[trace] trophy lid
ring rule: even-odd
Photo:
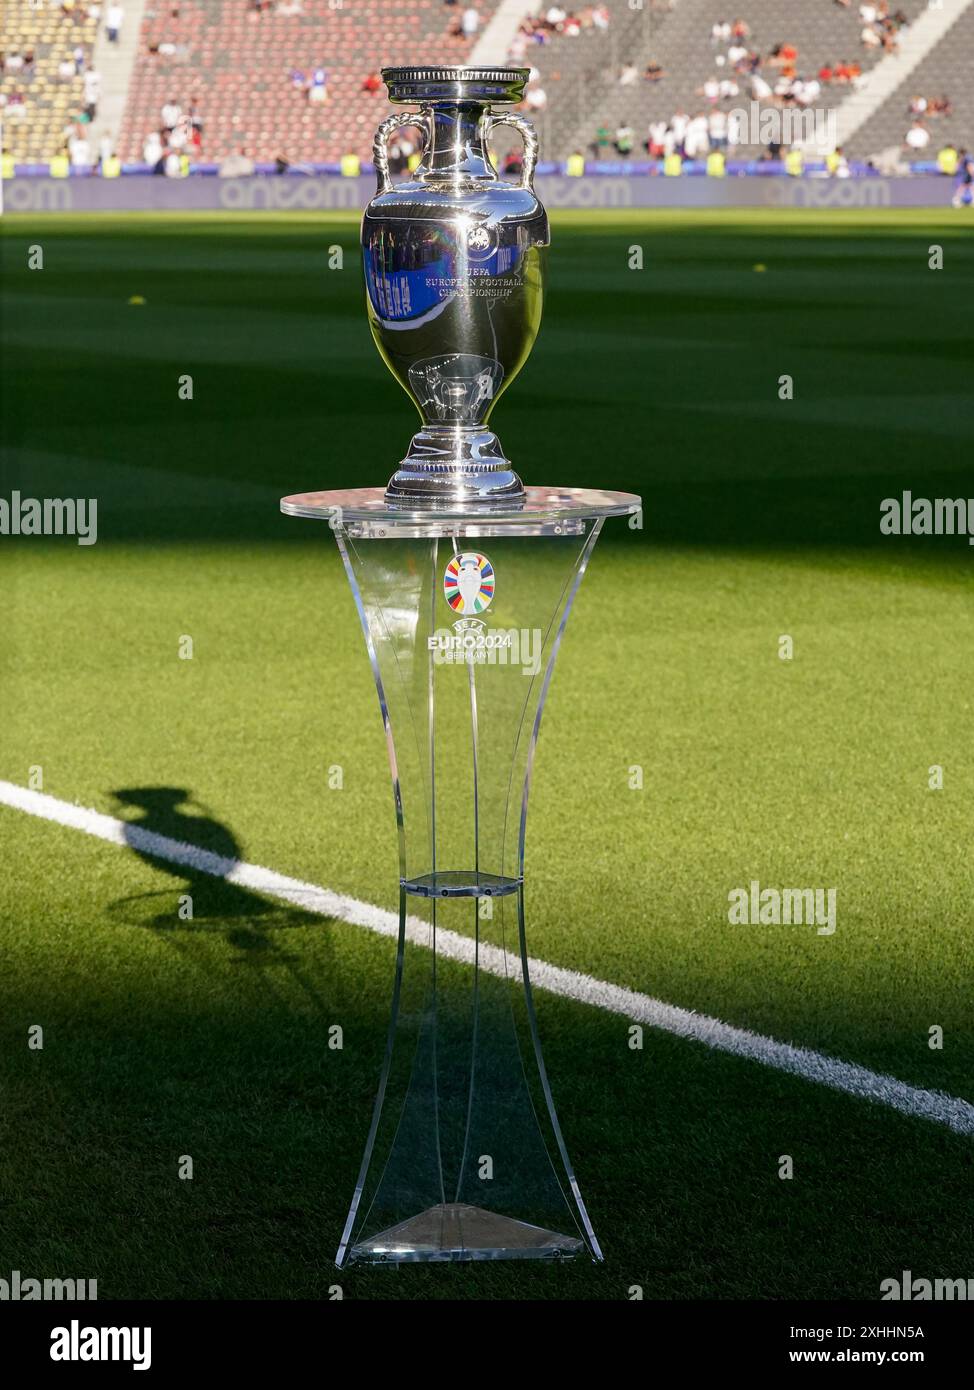
[[[380,73],[389,90],[389,100],[394,103],[407,103],[464,99],[500,104],[516,104],[522,100],[524,87],[530,75],[530,69],[512,66],[469,66],[458,63],[432,66],[404,66],[383,68]]]

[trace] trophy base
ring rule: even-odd
[[[505,456],[496,435],[488,430],[476,427],[427,425],[413,437],[407,454],[386,489],[386,502],[454,503],[459,502],[475,504],[496,501],[510,502],[524,497],[524,486]]]
[[[450,1262],[507,1259],[562,1259],[589,1254],[585,1242],[576,1236],[565,1235],[468,1204],[447,1203],[437,1205],[354,1246],[349,1255],[349,1263],[379,1263]]]

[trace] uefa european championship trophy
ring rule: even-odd
[[[418,410],[421,423],[387,485],[284,497],[284,513],[329,521],[352,589],[377,690],[391,768],[400,862],[399,931],[386,1049],[362,1163],[336,1258],[337,1264],[602,1257],[566,1148],[543,1061],[529,971],[524,870],[529,795],[540,724],[567,618],[605,518],[638,512],[638,496],[600,490],[524,486],[489,423],[495,405],[530,354],[541,320],[549,221],[532,185],[538,145],[532,127],[511,109],[521,100],[529,71],[520,67],[393,67],[382,71],[392,102],[414,108],[386,119],[375,134],[374,159],[378,188],[363,217],[362,238],[368,319],[379,352]],[[500,124],[516,127],[525,145],[522,172],[516,182],[497,178],[487,149],[490,132]],[[406,124],[424,133],[423,161],[404,181],[390,180],[387,140]]]

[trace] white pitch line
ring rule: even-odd
[[[895,1078],[808,1049],[788,1044],[661,1001],[644,994],[530,957],[529,970],[533,987],[676,1035],[914,1117],[930,1120],[962,1135],[974,1136],[974,1104],[946,1093],[914,1087]],[[263,895],[393,938],[398,934],[398,915],[343,894],[194,846],[92,810],[0,780],[0,804],[221,879]],[[441,956],[466,964],[474,964],[474,939],[441,929],[437,931],[437,951]],[[480,946],[480,968],[501,977],[519,969],[519,960],[497,947]],[[407,920],[407,940],[416,946],[429,947],[429,923],[411,916]]]

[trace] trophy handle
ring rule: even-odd
[[[539,138],[533,125],[522,116],[512,113],[491,114],[486,117],[485,142],[496,127],[507,126],[519,132],[522,138],[524,155],[523,160],[522,173],[519,186],[533,190],[533,179],[539,151]]]
[[[382,122],[376,130],[373,143],[373,162],[377,178],[377,193],[381,194],[390,190],[393,186],[390,175],[387,145],[388,138],[398,129],[409,126],[414,126],[424,130],[428,145],[430,138],[430,119],[427,113],[406,113],[394,113]]]

